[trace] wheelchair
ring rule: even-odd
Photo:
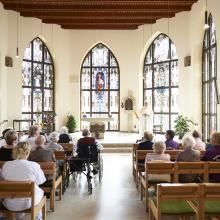
[[[93,189],[92,182],[92,172],[94,176],[95,175],[97,174],[99,178],[99,182],[101,183],[103,175],[103,159],[99,150],[98,151],[96,145],[92,145],[88,146],[86,145],[82,145],[78,147],[77,151],[77,155],[76,157],[72,157],[69,161],[70,172],[73,176],[73,180],[76,181],[78,174],[82,174],[86,176],[88,185],[88,194],[92,194]]]

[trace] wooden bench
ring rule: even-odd
[[[210,161],[206,162],[207,169],[205,174],[205,178],[207,183],[210,182],[210,174],[219,174],[220,176],[220,162],[213,162]]]
[[[64,149],[64,150],[68,157],[69,156],[72,154],[73,150],[74,146],[75,147],[73,143],[59,143]]]
[[[194,215],[196,216],[196,220],[202,220],[203,213],[203,203],[201,189],[199,184],[195,184],[191,183],[192,184],[157,184],[157,198],[153,197],[149,199],[149,218],[150,220],[154,218],[158,220],[161,220],[163,214],[168,215],[172,215],[183,217]]]
[[[0,205],[0,213],[4,213],[7,217],[7,219],[11,219],[13,218],[13,214],[18,213],[30,213],[31,217],[31,220],[35,220],[36,217],[40,211],[41,210],[42,210],[42,214],[43,220],[46,220],[46,197],[44,196],[39,203],[40,204],[35,205],[34,200],[35,202],[35,186],[34,182],[28,181],[0,181],[0,198],[31,198],[31,207],[28,209],[20,211],[11,211],[7,209],[2,205]]]
[[[59,200],[63,199],[62,198],[62,177],[61,175],[57,177],[56,176],[56,163],[54,162],[38,162],[38,163],[43,171],[46,177],[52,177],[51,182],[51,184],[45,184],[45,183],[41,185],[41,187],[44,191],[45,192],[50,194],[50,208],[53,212],[54,211],[55,205],[55,193],[57,188],[59,188]]]
[[[170,175],[170,182],[174,182],[173,178],[175,171],[173,162],[162,162],[164,163],[158,162],[147,162],[149,163],[145,163],[145,174],[140,176],[141,194],[141,201],[145,195],[145,199],[146,211],[148,210],[148,188],[151,186],[156,186],[157,183],[161,183],[162,182],[158,180],[158,181],[149,180],[149,175],[155,175],[165,174]]]
[[[69,168],[67,160],[67,157],[64,151],[54,151],[55,156],[56,160],[62,161],[63,162],[63,166],[62,175],[63,179],[62,182],[63,180],[63,185],[64,189],[63,189],[64,191],[67,186],[68,188],[69,182]]]

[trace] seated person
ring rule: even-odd
[[[6,132],[13,129],[9,128],[6,128],[8,129],[3,130],[1,139],[0,140],[0,148],[5,145],[6,145],[5,136]]]
[[[164,142],[160,141],[159,142],[155,142],[153,146],[154,153],[148,153],[146,156],[145,162],[147,163],[152,162],[150,163],[155,163],[170,162],[170,156],[169,154],[165,154],[166,146]],[[170,182],[170,175],[168,174],[159,174],[161,175],[153,174],[149,174],[148,176],[148,180],[152,181],[163,182]]]
[[[63,128],[62,126],[60,130],[60,134],[59,138],[58,143],[68,143],[72,142],[72,138],[71,137],[68,133],[68,131],[67,127],[63,126]]]
[[[62,146],[61,145],[57,143],[59,139],[59,135],[58,132],[52,132],[49,136],[49,142],[46,146],[46,148],[45,146],[46,150],[57,151],[62,151],[64,150]]]
[[[30,152],[30,146],[28,143],[24,142],[20,142],[17,146],[14,147],[13,152],[13,156],[15,160],[6,162],[3,166],[2,171],[2,177],[4,180],[15,181],[31,181],[35,182],[35,205],[37,205],[41,200],[44,195],[44,191],[38,186],[46,181],[43,171],[41,169],[39,164],[27,160],[28,157]],[[3,204],[7,209],[14,211],[19,211],[30,208],[31,206],[31,199],[29,198],[6,198],[8,199],[4,199]],[[41,213],[39,213],[37,219],[41,219]]]
[[[154,153],[148,153],[146,156],[145,162],[147,162],[155,160],[166,161],[170,161],[170,156],[169,154],[165,154],[166,146],[164,142],[160,141],[153,143],[153,147]]]
[[[45,147],[45,141],[46,141],[44,136],[40,135],[36,137],[35,141],[36,149],[30,153],[29,158],[30,161],[41,162],[54,162],[56,161],[55,156],[53,151],[46,150]]]
[[[194,130],[192,134],[193,137],[195,141],[195,145],[194,149],[197,150],[201,151],[205,150],[206,145],[201,139],[201,135],[198,131]]]
[[[179,146],[179,144],[172,139],[175,137],[175,132],[172,130],[167,130],[165,136],[166,140],[165,142],[167,151],[168,150],[178,150]]]
[[[14,130],[10,130],[6,132],[5,137],[6,145],[5,145],[0,148],[0,161],[8,161],[13,160],[12,152],[14,147],[16,146],[18,137],[17,132]]]
[[[220,162],[220,132],[213,132],[211,135],[210,144],[211,142],[211,147],[208,148],[205,153],[201,160],[204,161],[209,161]],[[210,174],[209,178],[211,182],[220,182],[220,174]]]
[[[191,162],[196,162],[200,161],[200,152],[196,150],[194,150],[195,145],[195,141],[193,137],[188,135],[185,135],[183,138],[182,142],[184,149],[184,150],[177,155],[177,157],[176,161]],[[183,183],[198,182],[200,182],[199,177],[198,175],[192,174],[181,174],[179,177],[179,181]]]
[[[31,151],[35,150],[36,147],[35,142],[36,136],[37,138],[40,134],[40,127],[38,125],[34,125],[30,127],[29,130],[29,135],[26,141],[27,142],[29,143],[31,147]]]
[[[139,142],[137,150],[153,150],[153,141],[152,143],[153,138],[153,134],[149,132],[144,132],[144,139],[140,144]]]
[[[97,174],[97,160],[96,156],[98,155],[97,153],[103,149],[103,147],[95,138],[91,137],[90,138],[90,133],[88,129],[84,129],[82,132],[82,134],[83,138],[80,138],[77,143],[76,147],[76,151],[79,157],[84,157],[84,153],[88,154],[88,146],[92,147],[91,148],[96,150],[96,152],[95,152],[91,150],[91,158],[92,158],[91,162],[93,162],[94,168],[92,172],[95,174]]]

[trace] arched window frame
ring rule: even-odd
[[[117,59],[114,54],[106,45],[102,43],[98,43],[93,47],[88,52],[83,60],[81,67],[80,76],[80,108],[81,116],[85,115],[85,113],[87,117],[91,117],[95,115],[97,116],[100,115],[105,115],[105,117],[114,117],[116,114],[118,118],[117,129],[111,129],[111,122],[106,123],[106,126],[107,125],[105,129],[108,131],[119,131],[120,129],[120,70],[119,65]],[[92,88],[92,70],[95,68],[107,68],[108,70],[108,74],[107,72],[108,78],[108,88],[103,90],[108,92],[108,111],[106,112],[93,112],[92,109],[92,92],[97,91],[96,89]],[[108,51],[108,65],[106,66],[93,66],[92,63],[92,50],[100,46],[106,48]],[[90,111],[83,112],[82,109],[82,91],[86,91],[90,92]],[[118,92],[118,106],[117,111],[114,112],[110,110],[110,92],[113,91]],[[89,69],[90,73],[90,88],[88,89],[83,89],[82,86],[82,79],[83,69]],[[111,69],[115,69],[117,70],[118,78],[118,89],[112,89],[110,88],[110,84],[111,80],[109,80],[111,75],[110,73]],[[115,59],[116,65],[112,66],[110,61],[111,57]],[[86,60],[91,64],[84,66]],[[81,122],[81,130],[84,126],[82,120]]]
[[[208,20],[209,28],[205,31],[203,43],[202,62],[202,123],[203,139],[204,141],[208,141],[210,137],[210,133],[215,130],[217,130],[217,74],[217,50],[216,33],[215,24],[214,24],[212,15],[210,13]],[[216,40],[212,44],[212,38],[211,40],[212,33]],[[213,57],[212,57],[211,51],[215,51],[215,53]]]
[[[46,116],[47,113],[52,113],[50,114],[55,115],[55,74],[53,58],[48,48],[44,42],[38,37],[32,40],[28,45],[29,46],[25,49],[25,53],[28,48],[32,49],[31,50],[31,55],[30,59],[27,59],[24,54],[24,56],[22,64],[22,90],[27,89],[31,89],[31,92],[30,111],[22,111],[22,119],[36,119],[37,115],[39,117],[39,121],[36,120],[36,123],[40,123],[41,124]],[[38,89],[42,91],[42,100],[41,111],[34,111],[34,91]],[[41,69],[40,69],[42,76],[41,86],[35,86],[34,83],[34,64],[37,65],[37,64],[41,65]],[[39,40],[42,45],[42,60],[37,60],[39,61],[34,60],[34,43]],[[25,62],[30,63],[31,68],[30,73],[30,78],[29,76],[30,84],[28,85],[24,85],[24,78],[23,73],[24,75],[23,64]],[[52,109],[50,110],[46,110],[45,101],[45,91],[51,92],[52,90]],[[45,84],[45,70],[46,66],[52,69],[50,76],[52,80],[51,86],[47,87]],[[30,125],[28,123],[23,122],[21,127],[26,128]],[[51,129],[54,129],[55,125],[53,123],[53,128]],[[47,62],[46,58],[51,61]],[[23,102],[22,104],[22,109],[23,107]],[[29,117],[25,117],[28,116],[29,114]]]
[[[172,60],[172,57],[171,52],[172,54],[171,46],[173,45],[176,52],[176,48],[171,39],[165,34],[161,33],[155,38],[149,47],[145,56],[143,70],[143,105],[146,98],[146,91],[150,91],[152,99],[150,104],[151,104],[153,112],[154,112],[153,125],[153,132],[156,133],[160,134],[164,134],[165,130],[168,129],[173,129],[174,123],[174,121],[178,115],[178,110],[174,112],[171,108],[171,98],[173,89],[177,89],[177,93],[179,88],[178,81],[179,72],[178,65],[178,59],[177,52],[176,54],[176,58]],[[154,49],[155,41],[161,37],[161,35],[169,39],[169,44],[168,59],[165,60],[160,62],[154,62]],[[165,112],[161,112],[155,111],[154,105],[155,101],[155,97],[154,92],[157,89],[162,89],[164,88],[169,90],[169,106],[168,108],[169,110]],[[155,80],[154,82],[155,74],[154,66],[158,65],[160,64],[168,64],[169,66],[169,82],[168,86],[155,86]],[[171,69],[171,65],[173,62],[177,62],[177,84],[173,86],[172,84],[171,86],[171,76],[172,72]],[[147,67],[151,67],[152,76],[151,83],[152,86],[148,88],[146,85],[146,79],[147,81],[146,74],[147,70],[146,69]],[[165,127],[162,119],[161,118],[160,124],[155,123],[155,118],[156,116],[160,117],[161,116],[159,115],[164,116],[168,115],[168,127]],[[151,63],[147,62],[147,58],[151,60]]]

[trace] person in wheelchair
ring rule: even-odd
[[[90,164],[91,163],[93,163],[93,171],[92,169],[93,174],[97,174],[97,168],[98,156],[99,152],[103,149],[103,147],[95,138],[91,137],[90,138],[90,133],[88,129],[84,129],[83,131],[82,129],[82,135],[83,137],[78,140],[76,147],[76,151],[78,155],[78,157],[87,160],[89,159]]]

